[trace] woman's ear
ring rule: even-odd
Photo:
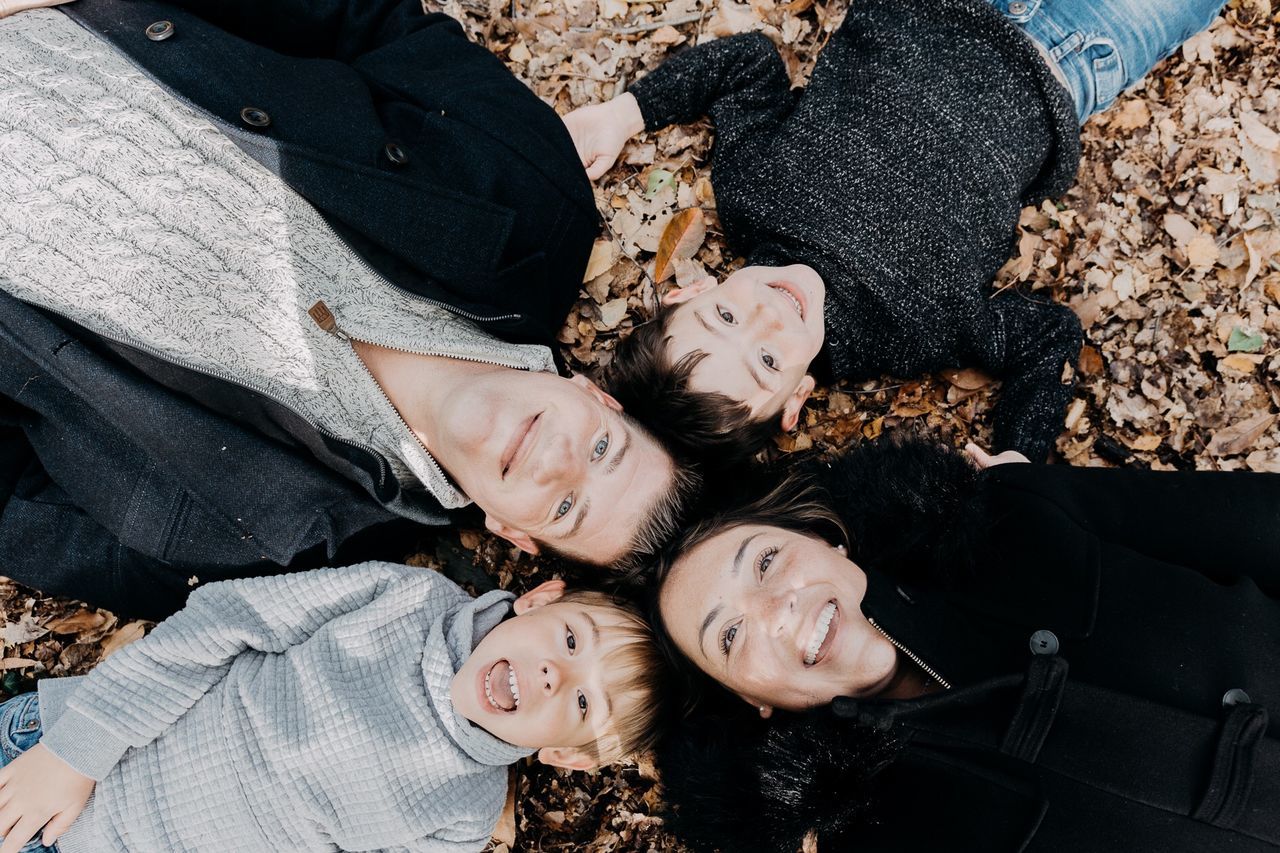
[[[670,290],[661,297],[661,303],[665,306],[673,306],[687,301],[709,290],[717,285],[717,280],[713,277],[707,276],[683,288],[677,287]]]
[[[750,697],[745,694],[739,693],[735,691],[735,695],[748,704],[755,706],[758,712],[762,718],[767,719],[772,715],[774,709],[772,705],[759,702]]]
[[[580,748],[554,747],[544,747],[537,752],[537,759],[542,763],[550,766],[573,770],[593,770],[599,766],[598,760]]]
[[[781,429],[788,432],[796,428],[802,408],[814,389],[816,384],[814,378],[807,373],[801,380],[795,390],[784,403],[781,418]]]
[[[566,586],[564,580],[554,579],[545,582],[517,598],[513,603],[513,610],[517,616],[521,615],[539,607],[556,602],[564,596]]]

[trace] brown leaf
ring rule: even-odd
[[[963,390],[977,390],[985,387],[991,383],[991,376],[975,368],[968,368],[960,369],[948,368],[940,371],[941,375],[954,386]]]
[[[1151,114],[1145,102],[1139,99],[1132,99],[1125,102],[1121,108],[1114,116],[1112,120],[1112,126],[1121,130],[1133,130],[1148,125],[1151,119]]]
[[[135,620],[126,624],[109,635],[102,643],[102,654],[104,658],[123,647],[141,638],[145,633],[147,623],[139,620]]]
[[[85,609],[81,609],[73,614],[48,621],[45,625],[50,631],[56,634],[76,634],[101,628],[114,618],[103,612]]]
[[[582,282],[587,282],[608,271],[619,257],[620,249],[615,241],[608,239],[595,240]]]
[[[676,213],[667,224],[661,235],[655,259],[654,282],[661,283],[675,271],[675,261],[692,257],[702,245],[706,235],[705,219],[700,208],[687,208]]]
[[[1275,423],[1278,415],[1262,413],[1216,432],[1208,444],[1206,450],[1209,454],[1216,456],[1228,456],[1238,454],[1246,450]]]
[[[0,661],[0,670],[6,670],[36,666],[39,665],[39,661],[25,658],[5,658]]]
[[[1090,345],[1084,345],[1081,349],[1078,361],[1078,366],[1081,374],[1091,377],[1101,375],[1104,368],[1104,362],[1098,349]]]

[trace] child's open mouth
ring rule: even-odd
[[[778,292],[787,297],[791,302],[796,311],[803,319],[805,315],[805,304],[799,288],[789,282],[777,281],[769,284],[768,286]]]
[[[485,676],[484,683],[485,696],[494,709],[504,713],[513,713],[518,709],[520,700],[518,681],[514,670],[508,660],[498,660]]]

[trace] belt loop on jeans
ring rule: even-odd
[[[1019,760],[1035,762],[1056,715],[1067,681],[1068,663],[1058,655],[1036,655],[1029,665],[1022,695],[1001,743],[1001,752]]]

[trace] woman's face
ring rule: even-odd
[[[704,541],[677,559],[662,587],[659,601],[661,616],[676,646],[700,669],[767,714],[774,706],[792,711],[824,704],[839,695],[872,695],[885,687],[896,671],[896,649],[862,616],[861,605],[866,589],[866,575],[838,549],[816,537],[760,524],[727,528]]]

